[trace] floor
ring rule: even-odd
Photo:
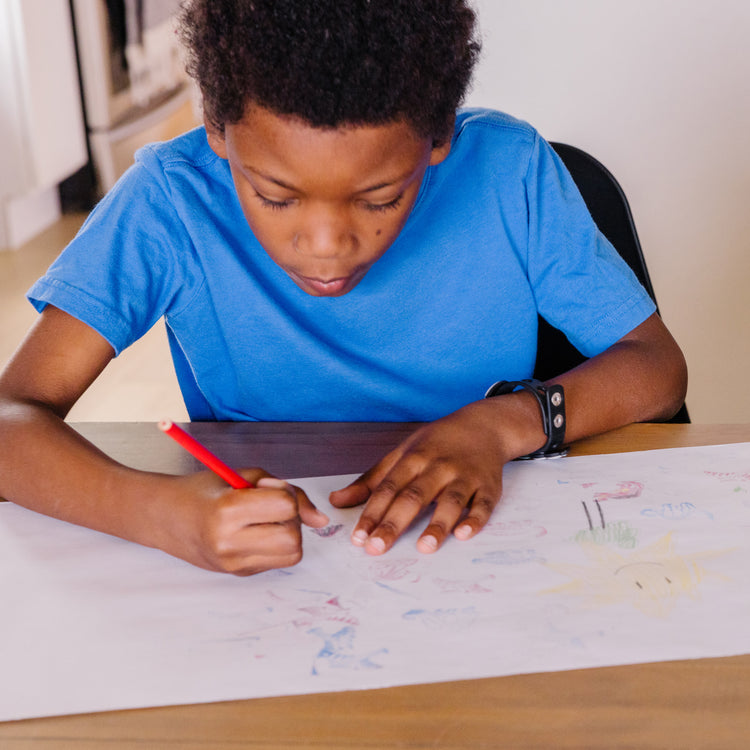
[[[186,421],[187,415],[172,367],[165,332],[162,324],[157,324],[148,334],[113,361],[73,408],[68,417],[69,421],[156,421],[163,419]],[[38,315],[25,298],[25,293],[35,280],[42,274],[79,228],[84,218],[82,214],[66,215],[46,231],[16,250],[0,251],[0,367],[5,365]]]

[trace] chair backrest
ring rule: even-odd
[[[561,143],[551,143],[552,147],[562,160],[577,186],[597,226],[628,264],[656,304],[655,296],[627,198],[618,182],[605,166],[583,150]],[[546,380],[575,367],[586,359],[568,340],[563,333],[553,327],[540,317],[537,359],[535,369],[535,377]],[[670,421],[677,423],[686,423],[690,421],[685,405]]]

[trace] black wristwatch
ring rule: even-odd
[[[524,459],[549,458],[565,455],[566,450],[563,446],[565,435],[565,408],[564,391],[562,385],[553,385],[547,386],[537,379],[526,379],[517,381],[498,381],[487,390],[485,398],[503,395],[514,392],[519,389],[523,389],[534,395],[539,405],[542,415],[544,431],[547,437],[545,445],[533,453],[520,457]]]

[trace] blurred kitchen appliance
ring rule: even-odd
[[[71,0],[89,146],[99,194],[106,192],[132,163],[134,152],[141,146],[152,141],[168,139],[197,125],[199,121],[194,90],[185,72],[179,44],[174,29],[174,20],[180,4],[179,0]]]

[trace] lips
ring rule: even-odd
[[[356,274],[344,277],[340,277],[331,279],[324,279],[304,276],[290,271],[289,273],[293,280],[306,292],[314,296],[339,296],[349,291],[352,287]]]
[[[306,285],[322,295],[328,296],[342,293],[348,285],[350,278],[347,277],[327,280],[304,278]]]

